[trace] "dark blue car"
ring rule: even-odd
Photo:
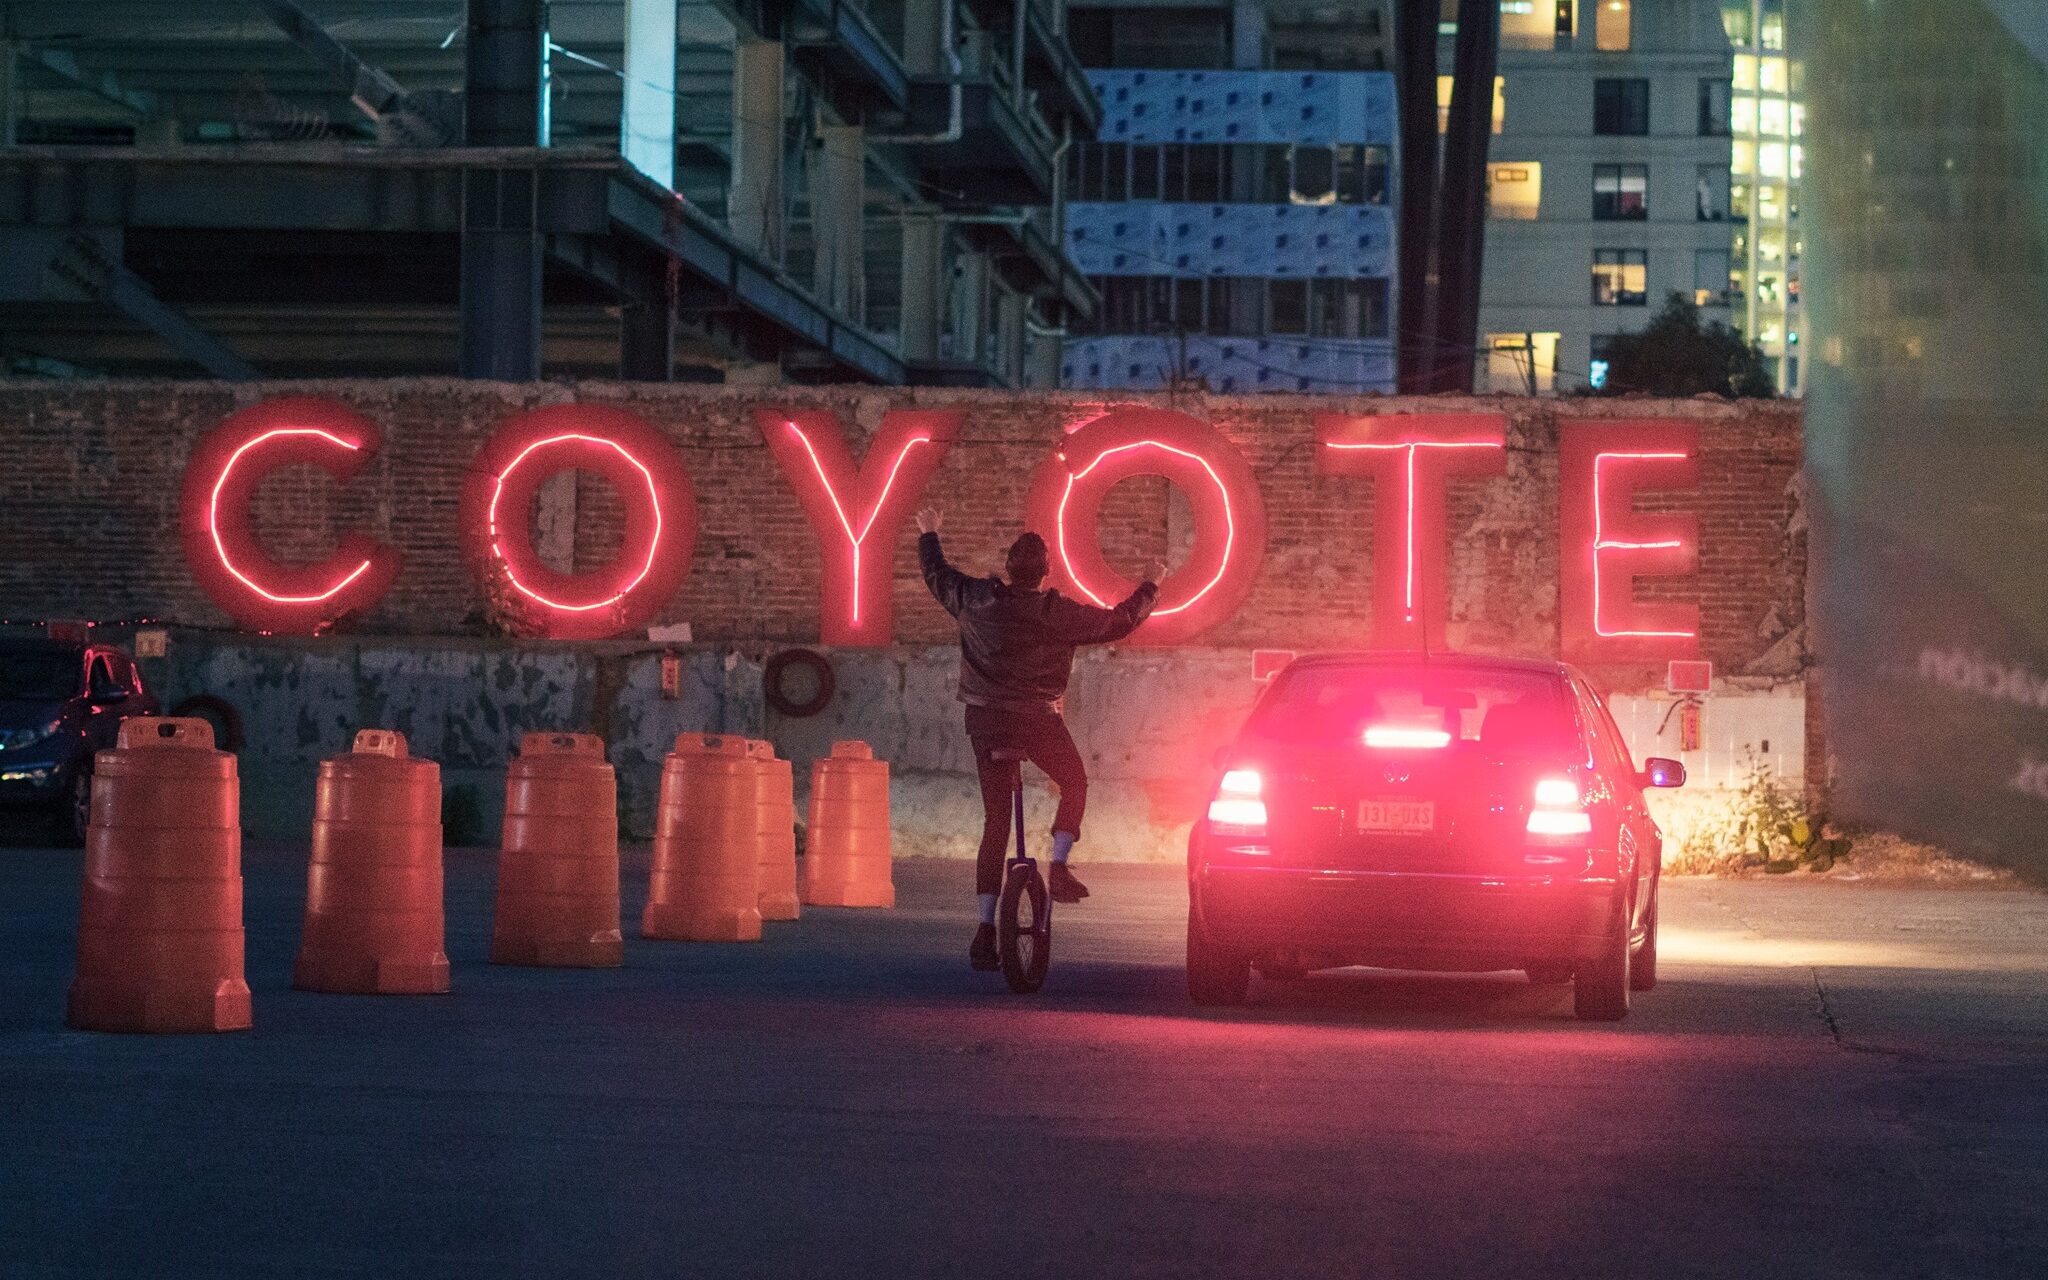
[[[42,639],[0,639],[0,805],[51,810],[59,837],[75,842],[83,840],[90,811],[91,773],[95,751],[115,745],[120,722],[133,716],[157,714],[157,705],[147,692],[134,662],[116,647]]]

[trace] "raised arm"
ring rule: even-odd
[[[934,508],[925,508],[917,513],[917,521],[920,532],[918,551],[922,575],[928,588],[950,615],[958,616],[965,603],[965,592],[972,580],[950,565],[944,558],[939,537],[940,513]]]
[[[1067,643],[1078,645],[1113,643],[1131,634],[1152,612],[1158,596],[1157,580],[1163,573],[1164,566],[1155,562],[1146,566],[1141,583],[1129,596],[1112,608],[1103,608],[1060,597],[1055,598],[1051,621],[1054,628]]]

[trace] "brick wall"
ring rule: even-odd
[[[0,435],[10,447],[0,486],[0,615],[120,617],[143,613],[201,625],[225,622],[187,574],[176,537],[179,473],[193,441],[239,406],[280,393],[336,396],[382,426],[387,446],[357,481],[341,486],[307,467],[273,475],[259,491],[256,518],[267,547],[282,558],[319,556],[342,530],[357,527],[401,548],[406,561],[396,586],[373,613],[346,624],[353,632],[454,634],[474,629],[479,596],[459,557],[454,514],[465,467],[489,431],[511,412],[564,400],[614,405],[642,415],[677,444],[694,479],[701,524],[691,576],[662,619],[691,622],[697,638],[757,646],[818,638],[816,548],[806,521],[754,428],[752,409],[766,403],[830,407],[847,423],[857,453],[890,405],[960,406],[968,421],[928,492],[945,510],[949,554],[968,569],[992,568],[1020,524],[1029,478],[1067,427],[1119,402],[1167,405],[1209,420],[1245,449],[1260,479],[1271,525],[1266,563],[1239,614],[1202,637],[1205,645],[1313,648],[1370,644],[1372,483],[1313,472],[1313,413],[1496,409],[1510,418],[1508,475],[1451,486],[1452,643],[1480,650],[1552,651],[1557,639],[1557,434],[1561,418],[1668,416],[1698,420],[1703,436],[1699,492],[1644,495],[1642,506],[1691,509],[1700,515],[1700,571],[1693,579],[1643,583],[1642,594],[1701,602],[1705,653],[1722,673],[1793,677],[1803,666],[1805,542],[1796,489],[1801,440],[1797,405],[1700,401],[1149,396],[1112,400],[1076,393],[1021,395],[936,390],[507,385],[431,380],[236,385],[200,383],[0,383]],[[1110,562],[1130,568],[1168,549],[1170,504],[1163,480],[1120,485],[1103,509],[1103,539]],[[897,545],[896,636],[905,643],[945,641],[951,623],[923,592],[908,526]],[[576,487],[575,564],[598,564],[619,544],[618,507],[603,483],[586,479]],[[1650,671],[1607,671],[1615,685],[1648,684]]]

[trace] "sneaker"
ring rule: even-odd
[[[1077,903],[1090,896],[1087,887],[1074,876],[1066,863],[1056,862],[1052,864],[1049,885],[1050,896],[1054,902],[1065,904]]]
[[[1000,968],[996,931],[993,924],[983,923],[978,926],[969,953],[971,968],[976,971],[994,971]]]

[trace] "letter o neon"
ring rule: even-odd
[[[1181,643],[1231,616],[1249,594],[1266,551],[1265,512],[1257,482],[1242,452],[1211,425],[1176,411],[1128,407],[1110,412],[1071,432],[1055,455],[1037,470],[1027,501],[1027,521],[1048,542],[1053,582],[1084,601],[1106,607],[1114,604],[1137,585],[1110,567],[1101,552],[1096,523],[1102,503],[1116,483],[1143,475],[1160,475],[1188,497],[1196,532],[1187,563],[1168,575],[1152,615],[1131,637],[1131,643],[1162,645]]]
[[[487,590],[495,580],[541,636],[564,639],[599,639],[638,629],[654,618],[686,578],[696,537],[697,513],[689,475],[671,444],[642,418],[605,406],[562,405],[533,410],[502,423],[479,452],[463,485],[459,515],[467,560]],[[626,509],[622,550],[613,564],[581,574],[563,574],[545,565],[529,537],[528,516],[540,488],[553,475],[572,468],[602,475],[615,487]]]

